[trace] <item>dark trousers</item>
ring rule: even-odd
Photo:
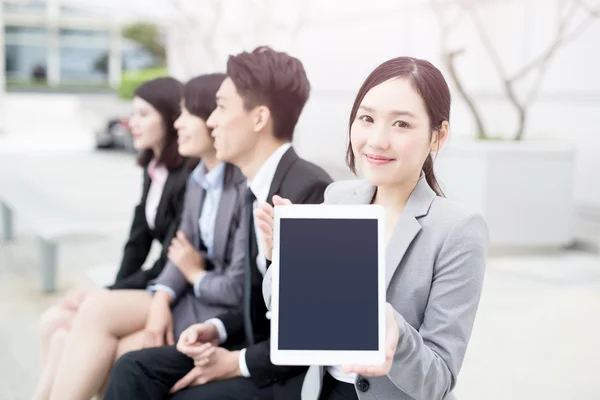
[[[326,373],[323,379],[323,384],[319,400],[359,400],[355,390],[354,385],[347,383],[338,381],[330,375],[331,374]]]
[[[162,400],[168,398],[172,400],[256,400],[261,399],[268,400],[272,399],[272,387],[259,389],[251,380],[243,377],[214,382],[182,390],[169,397],[168,393],[175,383],[184,376],[194,367],[193,360],[180,352],[173,346],[145,349],[128,353],[122,356],[117,362],[112,371],[104,399],[109,400],[141,399],[156,400]]]

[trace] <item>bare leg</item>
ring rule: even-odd
[[[63,307],[59,304],[51,307],[45,311],[41,318],[40,323],[41,350],[42,366],[44,369],[50,349],[50,344],[56,331],[60,329],[69,329],[72,322],[76,314],[76,311]]]
[[[49,349],[49,343],[55,331],[60,328],[65,329],[70,329],[70,326],[77,312],[78,308],[84,300],[94,289],[76,289],[69,291],[59,304],[53,306],[44,312],[40,320],[40,327],[42,366],[46,361],[47,356]]]
[[[57,371],[50,398],[54,400],[88,400],[100,390],[107,377],[114,362],[119,339],[144,328],[152,297],[144,290],[106,290],[90,295],[83,303],[73,322]]]
[[[46,359],[33,399],[36,400],[46,400],[49,398],[55,371],[58,365],[68,333],[67,329],[61,328],[57,328],[49,339],[47,344],[48,346],[48,351],[46,355]]]
[[[142,349],[144,340],[144,330],[142,329],[138,331],[122,338],[118,343],[116,356],[114,362],[115,362],[123,355],[128,352]]]
[[[118,344],[117,349],[117,353],[114,362],[116,362],[123,355],[128,352],[142,349],[144,340],[144,330],[140,330],[121,339]],[[108,383],[108,379],[111,373],[107,374],[105,382],[103,384],[101,391],[96,395],[96,400],[102,400]]]
[[[45,311],[40,320],[41,358],[41,370],[40,379],[37,386],[35,398],[40,399],[47,399],[49,396],[56,368],[60,359],[66,335],[77,312],[79,306],[85,298],[92,290],[88,289],[73,289],[61,301],[61,302]]]

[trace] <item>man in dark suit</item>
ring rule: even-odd
[[[207,122],[212,129],[218,158],[236,165],[248,179],[245,214],[248,234],[246,252],[244,298],[242,310],[230,312],[191,327],[182,334],[177,347],[162,347],[129,353],[118,361],[111,376],[105,398],[109,400],[135,398],[162,399],[172,387],[176,393],[171,397],[178,400],[231,399],[261,399],[292,400],[300,397],[302,379],[307,368],[276,366],[270,362],[270,326],[260,284],[268,266],[253,218],[253,210],[260,202],[269,201],[277,194],[299,204],[322,203],[325,189],[332,180],[321,168],[298,157],[291,145],[295,126],[309,95],[310,86],[301,62],[297,59],[266,47],[259,47],[252,52],[230,57],[227,66],[227,77],[217,93],[217,107]]]

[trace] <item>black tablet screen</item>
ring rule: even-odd
[[[378,350],[378,232],[376,219],[312,219],[286,218],[280,220],[280,254],[279,333],[278,346],[280,350]]]

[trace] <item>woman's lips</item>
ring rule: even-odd
[[[394,161],[394,159],[374,154],[365,154],[365,156],[368,162],[375,165],[382,165],[390,163]]]
[[[183,135],[179,135],[178,138],[178,142],[179,144],[187,142],[189,139],[189,137]]]

